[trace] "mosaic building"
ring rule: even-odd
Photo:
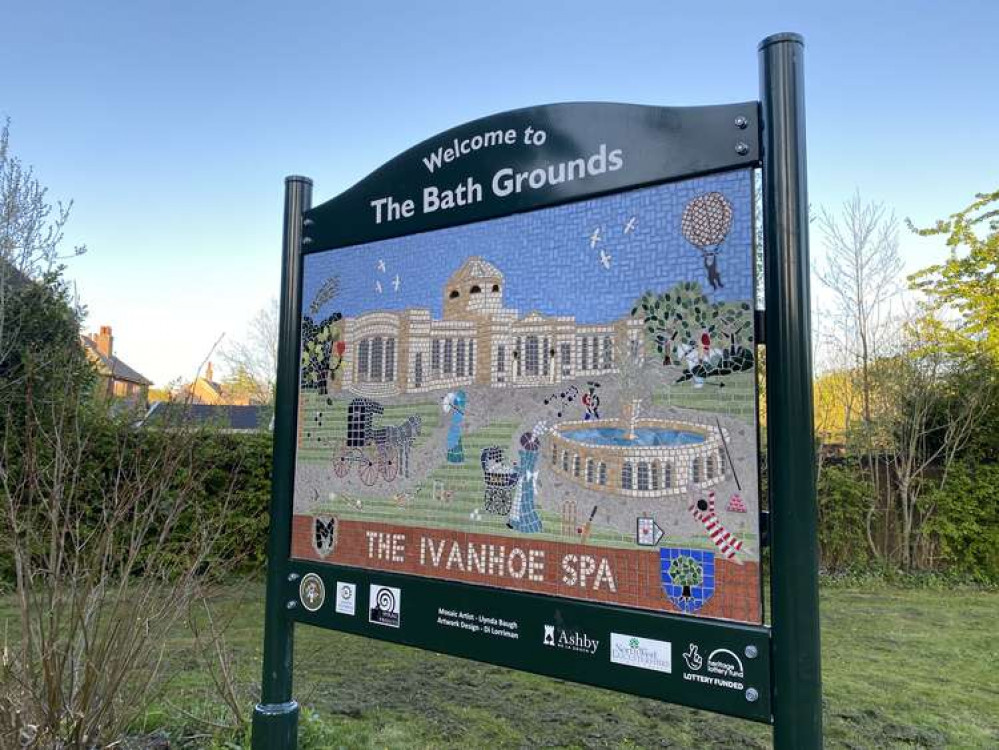
[[[345,346],[341,371],[332,386],[374,398],[472,385],[500,387],[545,386],[576,378],[605,375],[619,371],[615,362],[623,351],[637,358],[642,350],[642,324],[629,316],[604,324],[578,324],[573,316],[549,316],[533,311],[525,315],[503,305],[504,277],[500,269],[480,257],[471,257],[448,279],[443,290],[442,320],[434,320],[429,309],[415,308],[397,312],[380,311],[342,320],[342,340]]]

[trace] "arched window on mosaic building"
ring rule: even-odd
[[[558,455],[558,449],[557,445],[553,441],[552,445],[551,460],[552,465],[555,466],[557,465]]]
[[[390,337],[385,339],[384,370],[384,378],[385,382],[395,382],[395,338]]]
[[[562,471],[568,473],[569,469],[569,455],[567,450],[563,450],[562,455]]]
[[[587,458],[586,463],[586,482],[590,484],[594,483],[595,479],[595,463],[592,458]]]
[[[571,345],[567,343],[560,344],[560,355],[561,377],[567,377],[571,375],[571,360],[572,356],[571,349]]]
[[[369,376],[371,381],[377,382],[381,382],[383,376],[384,352],[384,342],[382,337],[377,336],[371,339],[371,359],[369,367]]]
[[[441,339],[433,339],[431,350],[431,372],[433,377],[436,378],[440,377],[441,371]]]
[[[650,481],[651,489],[656,490],[660,489],[660,468],[658,462],[652,462],[650,466]]]
[[[698,456],[693,459],[691,471],[691,478],[694,483],[699,483],[702,481],[703,473],[703,459]]]
[[[624,489],[629,490],[633,489],[633,468],[631,462],[623,462],[621,470],[621,488]]]
[[[537,376],[540,372],[540,350],[538,337],[534,335],[530,335],[525,338],[525,353],[524,357],[525,363],[525,373],[529,376]]]
[[[357,379],[360,381],[366,381],[368,378],[368,369],[370,354],[370,344],[368,339],[364,339],[359,342],[357,349]]]
[[[613,339],[609,336],[605,336],[603,339],[603,350],[602,354],[603,358],[603,369],[609,371],[613,366]]]
[[[464,339],[459,338],[457,341],[456,350],[456,375],[463,378],[465,374],[465,366],[466,344]]]
[[[648,462],[639,462],[637,468],[637,490],[647,491],[650,487],[650,468]]]
[[[445,375],[452,375],[454,371],[454,364],[453,341],[450,337],[444,340],[443,371]]]
[[[600,461],[598,468],[598,483],[601,485],[607,485],[607,468],[606,463]]]
[[[716,460],[714,454],[709,454],[706,459],[706,479],[710,480],[715,478],[716,474]]]
[[[662,487],[665,489],[671,489],[673,484],[673,468],[672,464],[668,462],[663,462],[663,470]]]
[[[573,456],[573,476],[578,478],[581,474],[581,461],[580,456],[577,454]]]
[[[719,461],[719,476],[725,477],[728,471],[727,457],[724,451],[720,451],[718,455]]]

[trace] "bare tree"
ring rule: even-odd
[[[891,509],[891,494],[881,470],[880,456],[884,447],[877,444],[872,407],[876,384],[872,376],[874,365],[892,339],[897,323],[892,314],[892,305],[901,291],[902,262],[898,250],[899,224],[894,214],[882,203],[864,201],[858,191],[844,203],[838,215],[822,207],[817,222],[827,253],[816,275],[832,296],[828,312],[822,316],[820,339],[826,364],[852,375],[843,384],[856,395],[860,410],[860,430],[849,430],[854,417],[849,411],[845,416],[848,433],[859,437],[861,451],[866,457],[872,491],[867,521],[868,540],[874,554],[884,553],[887,548]],[[887,505],[883,509],[881,545],[875,543],[874,526],[882,497]],[[848,394],[843,403],[852,402],[852,395]]]
[[[63,258],[59,253],[59,246],[63,239],[63,228],[68,220],[72,203],[51,205],[46,188],[41,185],[30,166],[26,167],[10,150],[9,138],[10,122],[8,118],[0,131],[0,365],[5,361],[16,334],[19,323],[12,315],[9,302],[13,288],[30,280],[37,280],[55,269]],[[71,256],[79,255],[87,250],[83,245],[71,250]]]
[[[277,298],[272,298],[267,305],[259,310],[250,321],[246,331],[241,339],[231,341],[221,349],[221,356],[229,371],[229,376],[236,388],[248,390],[252,400],[258,403],[270,403],[273,399],[277,368],[277,353],[279,329],[279,308]]]
[[[851,367],[859,373],[862,417],[865,422],[871,421],[871,364],[876,359],[892,325],[892,303],[901,290],[900,282],[903,265],[898,252],[899,224],[894,214],[881,203],[863,201],[857,191],[843,206],[839,216],[821,208],[818,221],[826,249],[825,261],[818,273],[818,279],[832,292],[834,301],[823,336],[826,342],[846,358]]]
[[[0,436],[0,552],[13,561],[20,645],[5,651],[0,673],[0,747],[86,749],[110,746],[146,707],[166,678],[161,666],[167,636],[200,597],[209,570],[220,575],[235,552],[220,545],[229,514],[232,486],[224,489],[221,503],[208,512],[195,500],[213,467],[200,457],[202,435],[178,422],[151,433],[109,418],[94,401],[87,383],[67,380],[61,399],[36,401],[28,390],[22,410],[7,409]]]

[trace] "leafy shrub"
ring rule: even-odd
[[[871,485],[866,481],[855,466],[844,464],[823,467],[817,487],[819,514],[819,525],[818,529],[821,564],[824,570],[833,573],[839,573],[857,567],[867,567],[870,563],[870,554],[866,536],[866,514],[870,504]]]
[[[937,544],[939,565],[968,576],[982,583],[999,583],[999,464],[978,464],[974,466],[958,464],[941,488],[926,494],[921,500],[921,511],[930,514],[922,530]]]

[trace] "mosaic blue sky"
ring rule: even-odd
[[[340,294],[320,311],[320,318],[336,310],[349,317],[373,310],[399,310],[412,307],[429,307],[434,317],[441,317],[445,282],[468,257],[477,254],[495,265],[505,274],[504,305],[525,314],[533,310],[552,315],[574,315],[579,323],[602,323],[625,316],[634,302],[645,290],[664,291],[679,281],[698,280],[712,301],[751,301],[753,297],[751,254],[751,185],[749,172],[741,171],[657,187],[642,189],[514,216],[306,256],[303,298],[307,306],[321,285],[333,274],[340,278]],[[681,218],[685,207],[697,196],[720,192],[732,207],[732,227],[717,251],[717,266],[725,286],[715,291],[708,285],[702,252],[682,237]]]

